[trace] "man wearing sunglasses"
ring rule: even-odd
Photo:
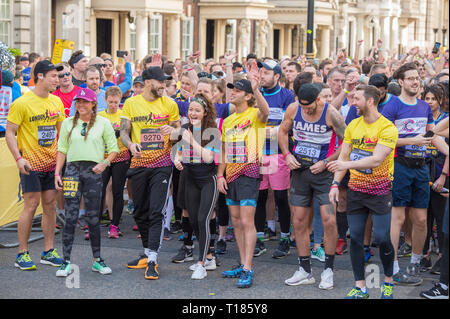
[[[64,106],[65,116],[69,117],[71,105],[74,97],[80,89],[80,87],[73,84],[72,79],[72,75],[70,71],[70,67],[68,63],[63,62],[57,66],[64,68],[58,72],[59,88],[55,91],[51,93],[61,98]]]

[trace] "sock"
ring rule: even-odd
[[[149,256],[151,251],[149,250],[151,249],[145,248],[144,247],[144,252],[147,257]]]
[[[65,216],[65,209],[57,209],[57,214]]]
[[[281,233],[281,239],[288,239],[289,237],[289,233]]]
[[[367,288],[365,287],[361,288],[360,288],[363,293],[367,293]]]
[[[410,262],[414,264],[420,263],[421,258],[422,260],[423,255],[421,254],[417,255],[413,253],[412,253],[411,257]]]
[[[306,271],[304,272],[311,273],[311,267],[310,256],[301,256],[298,258],[300,266]]]
[[[257,232],[257,238],[263,240],[264,238],[264,232]]]
[[[84,209],[80,209],[79,212],[79,217],[83,216],[86,212],[86,210]]]
[[[448,290],[448,285],[446,285],[442,283],[440,283],[440,286],[443,288],[441,289]]]
[[[335,255],[331,255],[325,254],[325,264],[324,269],[331,268],[333,271],[334,265],[334,259]]]
[[[394,275],[398,273],[400,269],[399,266],[398,260],[394,260],[393,269],[393,273]]]
[[[275,220],[269,220],[267,221],[268,227],[269,228],[274,232],[275,232]]]
[[[158,254],[156,252],[152,251],[151,250],[148,256],[148,262],[152,262],[153,261],[156,265],[157,263],[157,258]]]

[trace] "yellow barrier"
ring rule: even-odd
[[[5,138],[0,138],[0,226],[2,226],[17,221],[22,213],[24,201],[20,193],[19,197],[19,185],[20,181],[19,172],[15,162],[6,144]],[[35,215],[42,214],[42,209],[40,205]]]

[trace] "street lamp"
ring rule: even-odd
[[[308,60],[313,60],[314,56],[313,49],[313,41],[314,35],[313,31],[314,27],[314,0],[308,0],[307,17],[307,45],[306,56]]]

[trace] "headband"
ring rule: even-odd
[[[84,58],[85,58],[85,55],[83,54],[81,54],[73,58],[72,62],[71,60],[72,67],[77,63]]]
[[[193,98],[192,98],[190,102],[196,102],[200,104],[205,110],[206,112],[207,108],[207,105],[205,101],[201,99],[195,97]]]

